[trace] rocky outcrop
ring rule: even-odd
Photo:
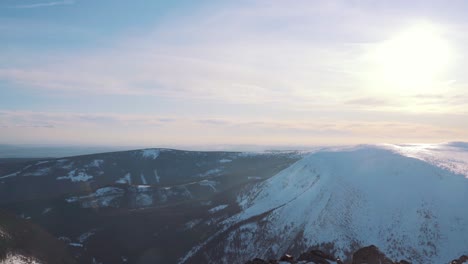
[[[450,264],[463,264],[468,263],[468,256],[466,255],[464,255],[459,258],[451,261]]]
[[[343,264],[343,262],[338,258],[332,255],[319,250],[314,249],[307,252],[303,253],[296,259],[292,255],[286,254],[282,256],[279,260],[265,260],[257,258],[247,262],[246,264],[266,264],[287,263],[304,264],[308,263],[313,264]]]
[[[352,264],[395,264],[395,262],[394,262],[385,256],[376,246],[372,245],[371,246],[365,247],[360,249],[353,254],[353,257]]]
[[[282,263],[305,264],[345,264],[342,260],[332,255],[319,250],[311,250],[301,254],[297,260],[292,256],[287,254],[283,255],[279,260],[265,260],[258,258],[246,262],[246,264],[273,264]],[[364,247],[356,251],[352,256],[352,258],[349,263],[354,264],[411,264],[411,262],[405,260],[395,261],[391,260],[374,245],[369,245],[371,246]],[[463,264],[468,263],[468,256],[464,255],[459,258],[451,261],[449,264]]]

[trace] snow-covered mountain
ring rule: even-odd
[[[296,253],[317,245],[334,250],[336,255],[346,259],[352,251],[366,245],[374,244],[393,259],[408,259],[415,263],[442,263],[468,252],[468,182],[466,178],[467,150],[466,145],[456,144],[445,145],[363,146],[340,149],[331,149],[314,152],[267,180],[254,186],[238,196],[238,203],[241,208],[240,212],[219,222],[219,231],[195,247],[182,258],[180,262],[220,261],[224,263],[239,263],[255,257],[274,258],[286,252]]]
[[[105,153],[54,159],[0,160],[0,208],[24,221],[38,226],[48,233],[51,244],[61,245],[77,263],[243,263],[254,258],[277,259],[287,252],[297,256],[311,248],[317,248],[349,261],[351,253],[364,246],[375,245],[392,260],[407,259],[416,264],[440,264],[468,253],[468,144],[459,142],[433,145],[366,145],[346,147],[315,148],[307,152],[274,152],[252,153],[228,152],[201,152],[153,149]],[[5,234],[11,234],[11,229],[0,221],[0,254]],[[4,246],[4,256],[18,256],[9,254]]]

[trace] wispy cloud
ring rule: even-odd
[[[117,144],[123,142],[127,144],[192,144],[196,142],[203,144],[224,144],[228,142],[235,144],[320,144],[333,142],[337,144],[350,143],[378,143],[382,142],[399,143],[410,140],[443,141],[458,139],[466,139],[466,128],[410,122],[366,121],[339,120],[333,119],[312,120],[286,119],[259,119],[215,118],[176,118],[150,115],[135,115],[100,113],[82,113],[11,111],[0,111],[0,132],[2,136],[1,140],[8,142],[14,142],[19,140],[23,143],[39,139],[57,142],[68,142],[72,139],[78,143],[82,142],[106,144]],[[169,118],[172,122],[164,122]],[[20,140],[17,135],[22,135]],[[53,132],[53,138],[49,137]]]
[[[256,104],[279,102],[294,104],[315,101],[324,93],[329,93],[338,89],[351,88],[352,78],[351,64],[355,63],[357,46],[329,45],[323,42],[314,42],[308,35],[323,36],[315,24],[314,15],[322,11],[303,7],[288,8],[286,12],[280,10],[286,5],[276,2],[273,8],[264,9],[264,5],[254,4],[254,10],[243,8],[221,10],[215,14],[199,14],[195,20],[184,18],[174,21],[170,21],[144,36],[125,38],[117,44],[103,51],[82,53],[78,56],[67,56],[59,60],[54,53],[45,65],[35,65],[16,67],[0,68],[0,78],[30,88],[50,89],[72,93],[131,94],[143,94],[161,97],[201,99],[207,99],[226,102]],[[285,25],[279,30],[264,25],[276,23],[278,16]],[[340,16],[339,11],[325,5],[326,12],[332,16]],[[307,36],[303,34],[306,24],[310,32]],[[300,15],[301,21],[296,21],[296,15]],[[61,61],[55,66],[51,61]]]
[[[0,65],[0,81],[4,81],[10,89],[37,90],[45,97],[59,96],[67,99],[95,100],[106,97],[97,108],[107,112],[111,102],[119,106],[119,112],[144,113],[149,110],[163,115],[137,115],[62,113],[0,113],[0,126],[6,127],[3,140],[14,139],[21,134],[33,138],[33,130],[50,137],[50,132],[42,132],[41,124],[52,125],[58,136],[82,140],[83,135],[90,135],[88,140],[114,142],[142,140],[128,143],[191,141],[196,142],[245,143],[261,141],[266,143],[285,142],[331,142],[355,140],[369,141],[400,141],[398,137],[440,139],[466,138],[467,125],[463,125],[468,115],[466,91],[468,79],[463,76],[451,76],[458,81],[444,84],[447,89],[436,95],[413,95],[408,91],[382,88],[382,82],[373,82],[366,56],[373,45],[388,38],[400,27],[405,27],[408,20],[386,8],[375,10],[362,8],[358,1],[295,1],[291,3],[278,0],[266,1],[247,1],[248,5],[231,4],[216,10],[202,10],[189,16],[170,18],[142,29],[139,34],[120,36],[117,41],[91,49],[83,48],[67,54],[54,50],[31,50],[25,55],[20,48],[0,52],[4,63]],[[74,4],[72,0],[47,2],[19,5],[15,8],[34,8]],[[145,102],[150,99],[155,101],[150,106],[134,108],[134,100]],[[85,107],[70,103],[71,112]],[[19,126],[30,126],[35,129],[20,131]],[[41,32],[27,24],[27,31]],[[40,25],[56,35],[53,27]]]
[[[354,105],[373,106],[377,106],[386,105],[389,103],[388,100],[379,98],[363,97],[361,98],[357,98],[346,101],[343,103],[350,105]]]
[[[64,0],[60,1],[47,2],[28,4],[18,5],[12,6],[12,8],[23,9],[28,9],[46,7],[56,6],[65,5],[70,5],[75,3],[75,1],[73,0]]]

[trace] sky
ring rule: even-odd
[[[241,0],[237,1],[77,0],[1,0],[0,5],[0,144],[32,144],[178,146],[251,144],[256,145],[325,145],[371,143],[431,143],[451,141],[468,141],[468,47],[468,1],[369,1],[365,0],[269,1]]]

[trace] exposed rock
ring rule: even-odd
[[[372,245],[371,246],[365,247],[360,249],[353,254],[353,257],[352,264],[394,264],[391,260],[386,257],[376,246]]]
[[[400,260],[399,262],[395,262],[395,264],[411,264],[411,263],[405,260]]]
[[[360,249],[353,254],[352,264],[412,264],[405,260],[394,262],[388,258],[375,246],[371,245]],[[282,256],[279,260],[281,262],[297,263],[330,264],[345,264],[341,259],[334,256],[326,253],[320,250],[311,250],[301,254],[296,262],[293,256],[286,254]],[[259,258],[256,258],[252,260],[245,263],[248,264],[271,264],[278,263],[278,261],[272,260],[267,261]],[[463,256],[456,260],[454,260],[449,264],[465,264],[465,261],[468,261],[468,256]]]
[[[246,262],[246,264],[269,264],[269,262],[265,260],[258,258],[256,258],[250,261]]]
[[[305,261],[312,262],[318,264],[327,264],[331,263],[327,260],[334,261],[334,262],[338,259],[333,256],[325,253],[319,250],[311,250],[311,251],[304,253],[302,253],[298,259],[300,261]]]
[[[280,261],[283,261],[290,262],[294,261],[294,257],[288,254],[283,255],[280,259]]]
[[[450,264],[463,264],[468,263],[468,256],[466,255],[464,255],[459,258],[451,261]]]

